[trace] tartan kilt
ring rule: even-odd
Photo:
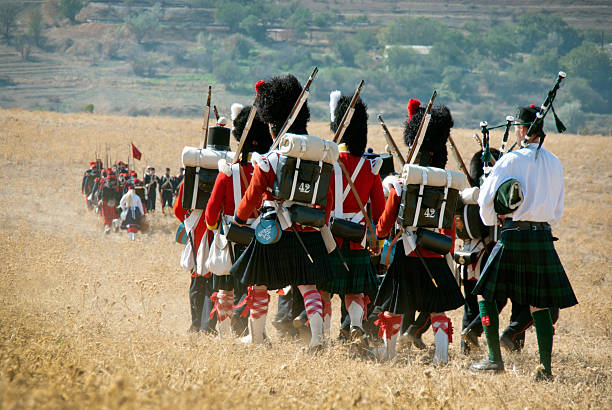
[[[464,298],[451,270],[444,258],[423,258],[439,287],[435,287],[419,258],[406,256],[402,241],[398,241],[395,250],[394,259],[381,283],[375,302],[375,306],[385,306],[386,311],[398,314],[412,314],[415,310],[421,312],[443,312],[456,309],[464,305]]]
[[[283,231],[280,240],[273,244],[265,245],[253,239],[246,249],[230,269],[230,273],[240,278],[242,283],[246,285],[263,285],[270,289],[278,289],[291,285],[319,285],[332,279],[334,274],[332,264],[320,232],[303,232],[299,233],[314,262],[311,263],[293,231]]]
[[[227,291],[236,291],[236,293],[242,291],[245,287],[240,281],[240,276],[236,276],[232,274],[219,276],[215,274],[212,274],[212,286],[214,291],[224,290]],[[235,260],[243,253],[246,248],[245,246],[237,244],[233,244],[234,256]]]
[[[318,289],[332,294],[345,295],[352,294],[369,293],[378,289],[379,282],[373,265],[369,253],[366,249],[358,249],[350,250],[350,241],[344,240],[342,248],[340,251],[350,270],[347,271],[337,251],[331,252],[330,257],[334,272],[334,278],[330,281],[320,285]]]
[[[473,294],[480,294],[487,300],[496,300],[510,298],[515,303],[523,304],[541,308],[565,308],[575,306],[578,302],[553,244],[552,232],[544,230],[533,231],[523,230],[506,230],[501,233],[500,239],[493,249],[489,258],[474,289]]]

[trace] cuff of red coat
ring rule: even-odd
[[[234,219],[236,222],[237,223],[241,225],[246,225],[247,221],[240,218],[236,215],[235,214]]]

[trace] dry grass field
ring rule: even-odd
[[[563,311],[557,324],[553,360],[554,383],[533,384],[531,374],[538,362],[535,331],[528,331],[525,351],[519,354],[504,354],[508,371],[498,376],[472,375],[467,368],[478,356],[463,357],[459,350],[460,309],[450,313],[456,329],[448,366],[434,367],[431,363],[432,351],[402,351],[396,361],[383,364],[354,357],[341,345],[314,356],[305,352],[300,342],[280,340],[268,324],[272,345],[252,347],[232,342],[219,342],[210,336],[189,334],[188,275],[178,265],[180,246],[174,243],[175,218],[157,213],[152,219],[152,230],[131,243],[125,233],[104,236],[95,216],[86,210],[80,190],[81,175],[97,147],[111,144],[113,159],[126,159],[130,139],[145,155],[146,164],[177,169],[183,145],[198,143],[201,121],[160,118],[132,118],[92,115],[0,110],[0,397],[0,408],[252,408],[273,407],[296,408],[612,408],[612,262],[610,240],[612,221],[612,163],[609,137],[595,136],[550,135],[546,144],[563,162],[566,175],[566,211],[554,233],[561,238],[556,245],[581,304]],[[467,158],[477,149],[470,130],[454,130],[454,137]],[[379,127],[371,126],[371,143],[379,152],[384,145]],[[323,136],[329,134],[324,124],[311,125],[310,133]],[[335,299],[334,331],[338,329],[338,303]],[[424,337],[427,344],[434,342],[430,331]],[[401,135],[399,127],[390,127],[397,138]],[[507,323],[508,311],[502,312],[501,323]],[[496,147],[502,134],[493,134]]]

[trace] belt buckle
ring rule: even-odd
[[[538,230],[538,226],[534,224],[531,225],[531,229],[532,231],[536,231]]]

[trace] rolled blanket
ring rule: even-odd
[[[459,193],[464,204],[477,204],[478,199],[479,195],[479,187],[473,187],[465,189]]]
[[[332,164],[338,160],[339,154],[338,146],[334,142],[328,141],[318,137],[308,135],[288,134],[284,134],[278,148],[280,154],[290,157],[302,158],[302,160],[317,161],[321,161]]]
[[[183,148],[182,155],[183,167],[199,167],[209,169],[218,169],[219,160],[224,159],[231,161],[234,157],[234,152],[226,151],[220,151],[208,148],[201,149],[199,148],[187,146]]]
[[[447,174],[450,175],[451,182],[449,187],[459,190],[459,191],[469,187],[466,175],[464,173],[432,167],[424,167],[417,165],[406,164],[402,170],[402,177],[408,186],[414,184],[419,185],[423,183],[423,174],[425,171],[427,180],[425,185],[432,186],[447,186]]]

